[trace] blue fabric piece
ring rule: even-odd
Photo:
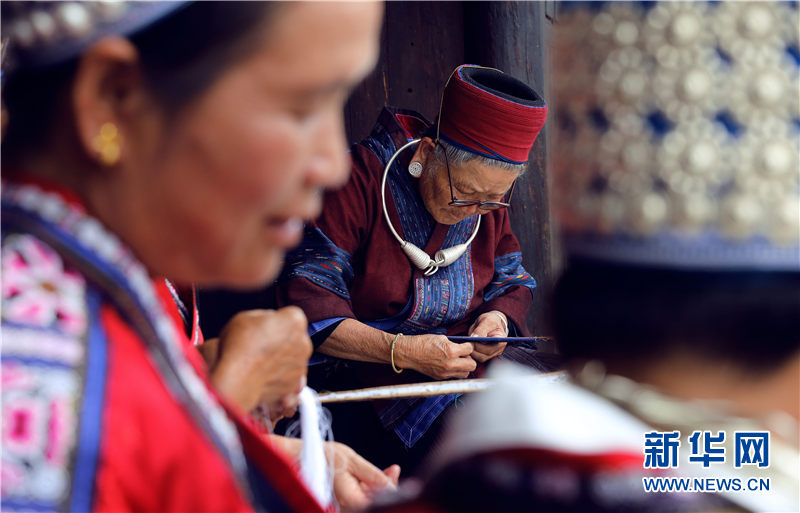
[[[504,294],[511,288],[517,286],[522,286],[527,287],[533,295],[536,285],[535,279],[526,271],[522,265],[522,256],[521,252],[513,252],[496,258],[495,257],[494,268],[494,275],[492,280],[486,288],[484,294],[484,300],[489,301],[499,296]]]
[[[413,298],[410,298],[403,310],[394,316],[388,318],[370,321],[362,321],[364,324],[380,330],[389,332],[395,328],[406,316],[413,302]],[[346,317],[334,317],[311,323],[308,329],[309,336],[313,337],[318,333],[323,330],[346,319]],[[309,361],[309,366],[327,363],[336,359],[319,353],[314,353]]]
[[[319,321],[313,322],[309,324],[308,329],[309,336],[313,336],[320,331],[332,325],[333,324],[341,321],[347,319],[346,317],[333,317],[335,318],[324,319]]]
[[[332,360],[326,355],[318,353],[314,353],[309,359],[308,365],[309,367],[328,363]]]
[[[23,323],[17,322],[3,318],[2,323],[3,327],[23,329],[27,331],[41,332],[43,334],[49,333],[58,335],[63,333],[60,329],[53,326],[33,326]]]
[[[430,397],[423,400],[403,418],[401,422],[394,427],[394,431],[407,447],[413,447],[416,443],[427,431],[439,415],[449,406],[454,403],[462,394],[450,394]]]
[[[306,227],[303,239],[299,246],[287,254],[285,270],[281,280],[300,277],[304,278],[344,299],[350,300],[349,286],[353,279],[354,275],[352,264],[352,256],[346,251],[338,247],[318,228]]]
[[[315,335],[332,326],[336,325],[346,319],[346,317],[336,317],[334,318],[324,319],[319,321],[310,323],[308,329],[309,335],[312,339],[315,349],[324,343],[324,340],[318,341],[315,339]],[[325,364],[331,361],[333,357],[330,357],[326,355],[315,351],[309,360],[308,365],[309,367],[322,364]],[[329,336],[329,334],[324,336]]]
[[[73,369],[72,365],[57,361],[50,360],[33,357],[27,357],[14,355],[13,357],[8,357],[3,354],[3,360],[12,360],[24,366],[31,366],[58,369]],[[4,328],[9,324],[3,323]]]
[[[100,451],[101,433],[107,365],[107,342],[105,334],[100,324],[100,295],[95,291],[90,291],[87,298],[89,317],[93,321],[89,328],[87,360],[83,401],[81,409],[80,430],[78,434],[78,450],[74,472],[71,502],[71,511],[91,511],[94,494],[94,487],[97,463]]]

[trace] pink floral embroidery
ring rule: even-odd
[[[30,397],[4,398],[3,412],[4,426],[3,442],[7,450],[19,455],[33,456],[41,452],[41,448],[45,445],[47,437],[46,429],[47,409],[47,404],[39,398]]]
[[[63,262],[57,253],[37,239],[29,235],[11,235],[5,240],[2,250],[2,268],[3,278],[2,285],[3,317],[11,321],[38,327],[54,327],[67,334],[76,335],[82,334],[86,328],[87,318],[85,300],[85,282],[81,276],[64,268]]]
[[[74,409],[80,407],[76,398],[81,385],[81,376],[74,369],[42,365],[26,365],[11,361],[4,356],[2,367],[3,380],[2,401],[2,492],[4,497],[38,498],[44,500],[51,500],[62,495],[69,487],[69,457],[76,444],[78,428]]]
[[[69,437],[65,435],[73,428],[75,424],[69,402],[63,398],[56,398],[50,404],[50,416],[48,428],[48,445],[45,451],[45,457],[54,464],[64,464],[67,460],[67,453],[69,449]]]

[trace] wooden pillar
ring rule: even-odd
[[[440,96],[449,73],[464,60],[464,39],[463,10],[460,2],[387,2],[381,41],[381,55],[374,71],[355,91],[345,109],[345,122],[349,140],[354,144],[368,135],[382,106],[388,105],[416,110],[432,121],[438,112]]]
[[[551,6],[544,2],[464,2],[465,62],[497,68],[527,83],[547,100],[546,81],[546,38],[550,23],[548,13]],[[529,326],[536,335],[550,334],[548,306],[550,292],[553,285],[551,234],[546,168],[547,124],[538,137],[530,154],[527,172],[517,184],[511,206],[512,228],[522,247],[524,266],[537,280],[537,291],[534,297],[534,306],[528,318]]]

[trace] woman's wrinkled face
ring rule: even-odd
[[[172,123],[160,123],[150,152],[132,158],[150,182],[146,216],[151,226],[139,227],[137,252],[154,271],[181,282],[193,282],[206,285],[259,286],[277,277],[285,251],[300,243],[303,223],[319,214],[323,188],[340,186],[348,179],[350,166],[343,126],[343,105],[353,87],[372,69],[377,57],[382,6],[372,3],[288,3],[275,10],[257,47],[227,70]]]
[[[452,181],[452,192],[458,200],[502,201],[519,173],[483,164],[477,159],[458,165],[450,164],[450,174]],[[414,157],[426,161],[423,174],[420,178],[419,190],[426,208],[436,222],[448,225],[455,224],[474,214],[486,214],[487,210],[481,210],[476,206],[459,207],[449,205],[452,199],[446,164],[436,164],[429,158],[430,152],[424,151],[419,153]]]

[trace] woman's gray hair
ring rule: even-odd
[[[445,160],[445,151],[447,156],[447,160],[451,166],[457,166],[477,159],[479,163],[501,169],[518,173],[521,176],[527,170],[527,163],[520,164],[516,164],[495,159],[476,154],[456,147],[445,142],[440,139],[432,154],[433,162],[437,167],[446,165]]]

